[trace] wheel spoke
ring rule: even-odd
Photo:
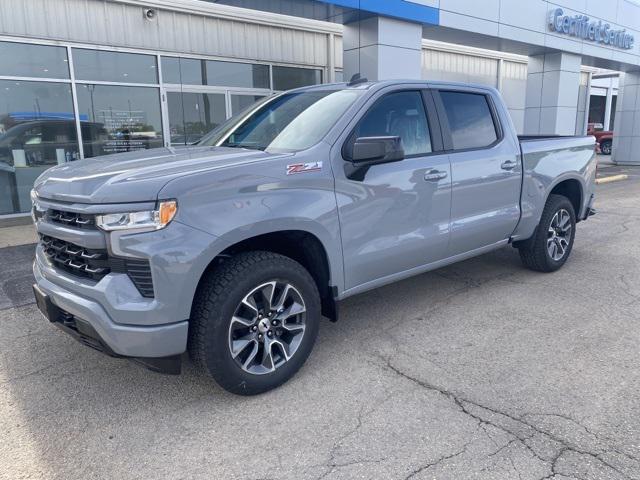
[[[259,343],[255,342],[252,350],[248,356],[242,364],[245,369],[247,369],[250,364],[255,358],[258,352],[259,348]]]
[[[256,304],[255,305],[255,301],[252,297],[253,291],[252,293],[248,295],[242,300],[241,304],[250,309],[254,311],[256,316],[257,316],[258,312],[258,308]]]
[[[300,314],[305,312],[306,310],[304,306],[296,302],[294,302],[276,317],[283,321],[289,318]]]
[[[292,288],[290,284],[286,284],[277,302],[272,308],[275,310],[279,310],[283,307],[288,295]]]
[[[253,321],[242,318],[238,316],[233,316],[231,321],[231,325],[233,329],[234,328],[234,324],[239,324],[242,326],[246,327],[250,327],[253,323]]]
[[[231,352],[234,359],[239,355],[246,349],[249,344],[257,344],[256,340],[252,338],[244,338],[240,339],[232,341],[232,350]]]
[[[305,326],[304,324],[282,323],[282,328],[283,328],[289,332],[293,333],[296,332],[303,331],[305,330]]]
[[[564,229],[569,221],[570,221],[570,218],[567,212],[563,210],[561,213],[561,217],[558,225],[560,228],[564,230]]]
[[[272,347],[272,341],[267,338],[264,343],[263,355],[261,363],[263,367],[269,371],[275,370],[275,366],[273,361],[273,357],[271,349]]]
[[[276,347],[281,351],[285,361],[288,361],[290,357],[288,350],[284,343],[278,340],[272,340],[271,343],[271,348]]]
[[[265,284],[261,290],[261,293],[263,297],[263,303],[264,301],[263,308],[266,310],[271,310],[273,303],[273,297],[276,287],[276,281]]]

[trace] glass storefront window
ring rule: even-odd
[[[49,167],[79,158],[77,137],[75,127],[71,89],[70,84],[30,81],[20,81],[0,80],[0,214],[28,212],[30,208],[30,191],[36,178]]]
[[[159,147],[163,146],[163,141],[159,89],[151,87],[143,87],[79,84],[77,87],[78,103],[84,152],[85,157],[89,157]]]
[[[167,95],[171,141],[172,145],[186,145],[196,143],[204,135],[226,120],[225,94],[217,94],[168,92]]]
[[[264,65],[217,61],[206,61],[206,85],[219,86],[270,89],[269,72],[269,65]]]
[[[164,146],[163,115],[167,118],[166,132],[172,145],[184,145],[196,143],[205,135],[226,121],[227,117],[248,109],[271,91],[322,83],[322,70],[307,68],[296,68],[254,63],[152,55],[147,52],[136,53],[6,41],[0,41],[0,187],[0,215],[28,212],[30,208],[29,193],[35,179],[50,166],[81,159],[80,140],[85,158]],[[78,111],[74,112],[73,89],[77,92]],[[161,102],[161,92],[166,93],[166,103]],[[70,67],[72,58],[74,67],[72,79]],[[162,71],[162,86],[160,82],[160,67]],[[14,78],[27,78],[20,82]]]
[[[171,57],[162,57],[161,61],[162,63],[163,82],[173,84],[206,85],[206,79],[203,74],[204,70],[203,67],[204,61],[200,60]]]
[[[235,94],[231,94],[231,115],[234,115],[243,110],[264,97],[263,95],[255,95]]]
[[[2,75],[13,76],[46,78],[69,79],[69,72],[67,54],[66,48],[62,47],[41,45],[36,45],[8,42],[0,42],[0,59],[2,59]]]
[[[277,66],[273,66],[273,90],[288,90],[304,86],[313,85],[322,83],[322,71],[315,69],[311,69]]]
[[[156,57],[151,55],[115,52],[74,48],[72,52],[74,64],[75,77],[79,80],[107,81],[129,83],[142,83],[153,84],[158,83]]]

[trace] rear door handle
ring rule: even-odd
[[[501,164],[501,168],[504,170],[512,170],[517,167],[517,162],[509,160]]]
[[[424,178],[427,181],[437,181],[446,178],[448,174],[444,171],[439,171],[434,169],[429,171],[425,173]]]

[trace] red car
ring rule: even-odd
[[[587,135],[593,135],[596,139],[596,141],[599,145],[601,153],[605,155],[611,155],[612,147],[613,135],[613,131],[609,131],[599,130],[595,129],[593,124],[589,124],[587,132]]]

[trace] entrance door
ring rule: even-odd
[[[169,141],[171,145],[189,145],[197,142],[204,135],[226,120],[227,114],[226,96],[225,92],[213,92],[193,91],[184,89],[180,91],[167,90],[166,95],[168,110]]]
[[[206,87],[182,87],[167,87],[164,92],[167,104],[167,116],[165,123],[168,129],[165,133],[168,145],[177,146],[194,144],[204,135],[214,129],[228,118],[240,112],[267,94],[266,92],[257,92]]]
[[[229,91],[229,108],[230,116],[235,115],[251,105],[265,96],[264,94],[251,93],[235,91]]]

